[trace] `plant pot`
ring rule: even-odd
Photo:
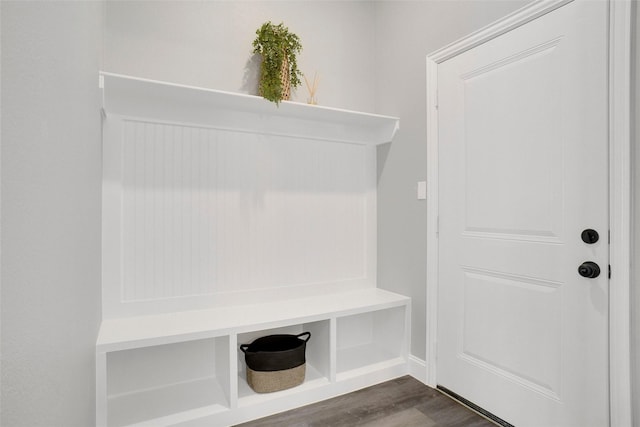
[[[280,74],[280,78],[282,86],[282,100],[290,100],[291,90],[291,83],[289,62],[286,55],[281,66]]]
[[[281,100],[290,100],[291,92],[291,87],[290,68],[288,58],[287,60],[286,55],[281,65],[280,74],[280,79],[282,90],[282,96]],[[259,95],[264,96],[261,86],[259,88]]]

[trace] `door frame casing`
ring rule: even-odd
[[[610,241],[609,256],[612,272],[609,282],[609,405],[611,426],[632,426],[630,339],[630,284],[631,274],[630,263],[631,241],[631,119],[630,115],[631,97],[631,0],[609,0],[609,215]],[[575,0],[537,0],[488,26],[466,37],[433,52],[427,56],[427,238],[426,329],[426,383],[433,387],[437,386],[438,247],[438,142],[438,89],[437,70],[439,64],[460,54],[525,24]]]

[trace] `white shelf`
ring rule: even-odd
[[[406,365],[406,359],[402,357],[397,357],[395,358],[356,368],[337,374],[336,379],[339,382],[347,381],[353,378],[366,377],[382,372],[392,372],[396,370],[403,372]]]
[[[375,370],[375,365],[382,364],[396,364],[403,361],[403,358],[399,356],[397,351],[392,352],[384,348],[380,345],[372,343],[362,345],[343,349],[338,351],[337,358],[337,374],[338,376],[360,370],[368,371],[369,370]]]
[[[321,374],[315,367],[307,362],[305,378],[303,384],[289,389],[271,393],[257,393],[252,390],[246,381],[246,377],[242,374],[238,376],[238,407],[244,407],[254,405],[275,399],[284,398],[291,395],[321,387],[329,384],[329,379]]]
[[[218,381],[214,378],[207,378],[143,391],[110,397],[108,401],[109,410],[108,417],[109,426],[150,425],[167,425],[175,422],[184,421],[229,410],[225,395]]]
[[[376,288],[342,293],[335,293],[309,298],[294,299],[263,304],[180,312],[124,318],[106,319],[102,321],[96,345],[99,352],[114,351],[221,336],[228,334],[279,327],[322,320],[332,316],[346,316],[374,310],[406,305],[410,298]]]
[[[390,351],[378,344],[374,343],[368,343],[361,345],[339,350],[337,357],[337,372],[341,373],[379,363],[399,358],[398,351]]]
[[[103,72],[100,75],[100,84],[103,89],[103,109],[106,115],[111,114],[192,124],[232,130],[328,141],[372,145],[391,142],[399,127],[399,118],[285,101],[278,106],[260,97],[157,81]]]

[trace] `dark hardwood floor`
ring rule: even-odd
[[[350,427],[355,426],[378,427],[496,427],[494,423],[484,418],[438,391],[426,386],[410,376],[406,376],[348,394],[240,425],[246,427]]]

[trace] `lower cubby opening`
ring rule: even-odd
[[[311,336],[306,347],[306,372],[303,384],[289,389],[270,393],[256,393],[248,384],[246,378],[246,365],[243,352],[238,349],[238,405],[241,407],[284,396],[328,384],[330,375],[330,359],[329,346],[330,324],[329,320],[325,320],[303,324],[238,334],[238,345],[249,344],[260,337],[277,334],[290,334],[295,335],[305,332],[310,332]]]
[[[398,363],[404,363],[405,353],[405,306],[337,318],[337,344],[336,367],[337,380],[343,379],[352,374],[364,373],[368,370]]]
[[[168,418],[175,421],[186,420],[198,416],[213,414],[230,409],[229,367],[229,337],[221,337],[112,352],[108,353],[107,360],[107,421],[109,426],[124,426]]]

